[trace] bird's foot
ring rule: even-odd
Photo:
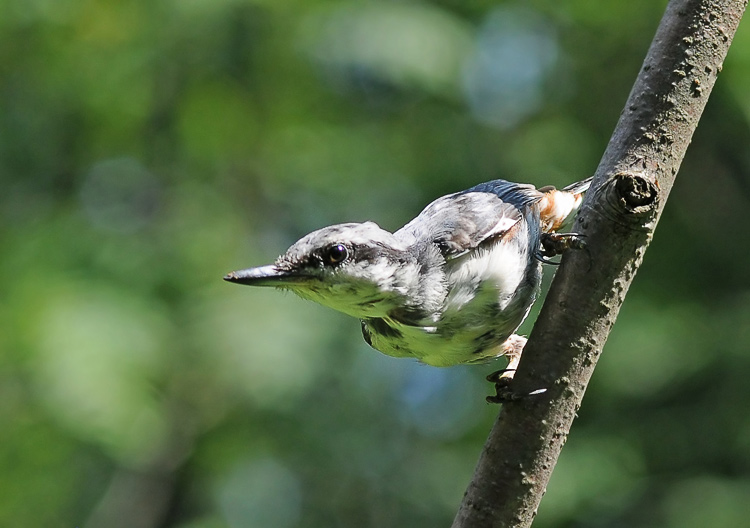
[[[544,262],[548,262],[544,258],[554,257],[561,254],[568,249],[583,249],[587,246],[583,239],[585,235],[574,233],[543,233],[541,237],[541,242],[542,248],[538,258]]]
[[[515,374],[516,368],[506,368],[495,371],[486,376],[487,381],[495,384],[502,383],[506,383],[512,381]]]
[[[492,373],[487,376],[487,380],[495,384],[495,388],[496,394],[485,397],[488,403],[501,404],[518,401],[528,397],[544,393],[548,389],[538,389],[528,393],[519,393],[513,389],[513,377],[515,373],[515,369],[503,369]]]
[[[500,404],[508,403],[520,399],[518,395],[513,391],[511,386],[513,380],[512,373],[516,372],[514,368],[510,374],[509,369],[504,369],[499,371],[494,372],[487,376],[487,380],[494,383],[496,395],[491,395],[486,397],[487,403]]]

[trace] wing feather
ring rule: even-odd
[[[522,220],[522,213],[515,205],[505,202],[495,194],[484,192],[463,192],[442,197],[427,206],[420,215],[395,234],[400,237],[407,236],[416,240],[430,240],[439,247],[445,258],[456,258],[487,242],[501,237]]]

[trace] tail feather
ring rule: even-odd
[[[537,189],[532,185],[514,183],[499,179],[479,184],[458,194],[462,194],[474,192],[485,192],[495,194],[504,201],[512,204],[521,209],[525,208],[535,203],[539,203],[542,231],[547,232],[555,232],[570,223],[582,200],[583,193],[590,188],[593,176],[583,180],[569,185],[560,190],[552,186],[548,186]]]
[[[567,192],[576,194],[585,193],[590,187],[593,180],[593,176],[585,179],[578,182],[573,183],[563,188],[562,190]]]

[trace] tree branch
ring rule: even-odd
[[[586,235],[587,250],[569,252],[564,257],[522,357],[514,382],[514,389],[523,394],[545,386],[548,392],[505,405],[486,443],[452,528],[530,527],[596,363],[661,214],[683,158],[747,4],[747,0],[672,0],[669,4],[618,123],[597,170],[592,188],[587,194],[577,220],[575,231]]]

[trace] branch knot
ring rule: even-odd
[[[643,174],[638,173],[619,172],[613,176],[614,186],[617,193],[622,204],[626,209],[635,214],[644,214],[647,210],[655,208],[658,198],[658,186]]]
[[[598,201],[598,207],[584,207],[617,224],[631,229],[648,231],[653,229],[653,222],[657,215],[660,198],[659,186],[646,172],[626,171],[617,171],[596,192],[604,195],[602,200]]]

